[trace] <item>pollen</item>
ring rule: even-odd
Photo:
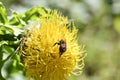
[[[77,30],[74,25],[72,31],[68,29],[68,25],[66,25],[68,18],[63,16],[55,10],[53,11],[49,10],[48,13],[42,15],[36,25],[34,20],[30,26],[29,24],[29,29],[25,30],[24,34],[23,32],[22,40],[20,44],[20,52],[22,60],[22,64],[23,64],[26,71],[26,75],[28,78],[28,80],[34,79],[37,80],[66,80],[66,78],[67,76],[72,74],[77,75],[81,74],[82,70],[84,66],[84,59],[83,55],[84,51],[84,47],[80,45],[78,45],[78,39],[76,38],[77,32]],[[66,49],[60,56],[60,45],[57,45],[53,46],[55,43],[60,41],[61,39],[65,39],[66,47],[65,45]]]

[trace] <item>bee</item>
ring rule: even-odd
[[[59,52],[60,56],[65,52],[67,48],[66,39],[61,39],[61,40],[55,43],[54,44],[53,46],[57,45],[55,44],[59,45]]]

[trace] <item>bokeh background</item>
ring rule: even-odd
[[[79,31],[78,34],[79,40],[79,44],[83,44],[85,45],[85,49],[87,53],[87,55],[85,59],[85,67],[81,76],[74,76],[70,77],[70,80],[120,80],[120,61],[119,63],[120,57],[120,0],[0,0],[5,6],[7,9],[8,14],[11,15],[11,10],[16,10],[14,11],[22,12],[34,6],[42,6],[46,8],[55,9],[59,9],[57,10],[63,13],[63,15],[68,16],[69,19],[75,22],[75,24]],[[25,80],[25,77],[19,72],[20,73],[15,73],[10,76],[9,76],[8,80]],[[2,72],[5,74],[8,74],[6,73]]]

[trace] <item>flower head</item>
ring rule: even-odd
[[[28,77],[29,78],[33,78],[39,80],[65,80],[66,76],[70,74],[80,74],[84,65],[84,60],[82,56],[83,51],[84,53],[82,46],[79,46],[76,37],[77,31],[74,25],[72,31],[68,29],[68,25],[66,25],[66,24],[68,20],[66,17],[62,16],[56,11],[48,11],[48,13],[44,14],[40,17],[39,26],[37,25],[39,24],[34,24],[30,25],[30,27],[23,35],[23,40],[21,41],[20,48],[20,52],[22,56],[23,62],[23,64],[26,70],[26,74]]]

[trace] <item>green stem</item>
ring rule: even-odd
[[[2,75],[2,71],[1,73],[2,70],[2,66],[3,68],[4,62],[2,60],[0,63],[0,78],[1,80],[5,80],[3,76]]]
[[[11,58],[12,54],[10,55],[6,58],[6,59],[1,61],[0,64],[0,80],[5,80],[5,79],[2,75],[2,67],[3,67],[5,62]]]

